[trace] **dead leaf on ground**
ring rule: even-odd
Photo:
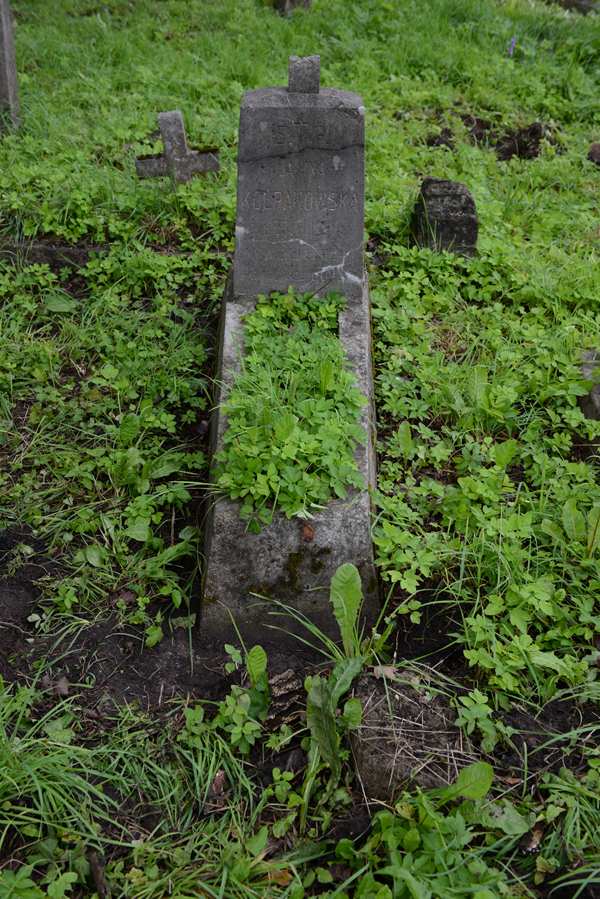
[[[313,542],[315,535],[315,531],[313,527],[308,524],[304,524],[302,530],[302,538],[304,542]]]
[[[373,668],[373,674],[376,678],[380,679],[389,680],[397,680],[397,669],[392,665],[378,665]]]

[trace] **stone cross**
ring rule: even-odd
[[[291,286],[300,292],[323,293],[338,290],[350,300],[362,297],[363,281],[364,172],[364,109],[361,98],[353,93],[320,87],[320,60],[318,56],[300,58],[292,56],[289,61],[288,88],[268,88],[248,92],[243,98],[240,117],[236,243],[233,280],[233,289],[237,297],[254,297],[261,293],[286,290]]]
[[[13,31],[12,17],[8,0],[0,0],[0,132],[6,129],[7,124],[17,128],[19,124],[19,110],[18,87]]]
[[[164,148],[164,154],[143,157],[136,159],[136,171],[139,178],[146,178],[170,176],[175,183],[186,183],[195,175],[219,170],[218,149],[208,149],[204,151],[193,150],[188,147],[182,113],[178,110],[159,113],[158,118],[159,126]]]

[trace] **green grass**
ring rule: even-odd
[[[331,295],[327,298],[297,297],[290,293],[261,298],[253,311],[244,318],[244,360],[222,409],[228,420],[222,450],[217,457],[216,486],[233,499],[241,501],[240,513],[254,530],[270,523],[276,510],[280,510],[288,517],[307,517],[336,497],[345,499],[349,488],[364,488],[364,484],[354,458],[355,447],[367,439],[360,422],[361,409],[366,402],[356,385],[337,334],[338,317],[344,305],[342,296]]]
[[[244,90],[285,82],[289,54],[321,53],[323,84],[360,92],[368,109],[366,218],[370,252],[380,469],[374,544],[394,614],[417,624],[425,606],[438,605],[448,614],[471,675],[463,684],[476,705],[473,733],[502,749],[511,738],[500,716],[518,702],[537,712],[552,699],[597,700],[600,488],[596,447],[600,426],[583,418],[577,399],[587,389],[578,367],[582,349],[600,345],[599,169],[585,159],[590,142],[599,138],[600,17],[580,17],[536,0],[314,0],[312,11],[281,19],[259,0],[56,0],[13,0],[24,128],[0,142],[0,232],[10,239],[33,237],[110,246],[77,273],[7,261],[0,264],[0,528],[17,528],[23,536],[6,562],[10,574],[40,553],[51,574],[42,582],[37,627],[52,632],[116,611],[121,621],[144,629],[148,653],[161,637],[168,610],[191,603],[201,542],[196,512],[207,474],[203,432],[210,404],[215,322],[233,247],[238,109]],[[419,834],[424,890],[446,876],[458,896],[473,895],[476,878],[487,878],[496,894],[526,879],[521,896],[564,882],[575,896],[598,881],[597,729],[586,722],[570,736],[582,752],[576,771],[529,775],[525,749],[519,783],[471,808],[413,794],[398,801],[362,844],[327,842],[331,816],[349,801],[350,758],[333,786],[313,770],[264,794],[230,742],[231,720],[210,730],[174,712],[169,724],[128,711],[95,736],[78,727],[78,699],[57,705],[2,689],[1,876],[12,897],[73,895],[92,888],[87,849],[104,851],[115,896],[284,896],[355,894],[361,878],[380,899],[416,891],[402,870]],[[426,175],[462,180],[475,196],[480,219],[479,257],[468,261],[407,248],[409,219],[420,180]],[[181,108],[191,144],[220,147],[221,172],[172,190],[169,181],[137,181],[133,158],[161,148],[154,138],[157,111]],[[553,133],[538,159],[498,162],[493,147],[469,141],[466,115],[488,119],[497,135],[539,120]],[[221,768],[231,786],[220,813],[203,818],[197,810]],[[231,706],[266,752],[267,729],[248,712],[252,701],[241,687]],[[482,861],[467,884],[452,873],[462,827],[465,843]],[[426,145],[443,127],[453,130],[455,150]],[[523,854],[518,845],[541,825],[538,855]],[[147,808],[157,811],[146,832],[136,832]],[[303,806],[303,837],[298,830],[294,794]],[[431,861],[440,837],[450,854]],[[289,739],[284,727],[272,745]]]

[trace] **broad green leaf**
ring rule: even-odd
[[[337,707],[340,699],[350,688],[354,680],[361,672],[363,667],[364,661],[361,657],[357,656],[352,658],[342,660],[336,663],[329,679],[332,704],[335,709]]]
[[[74,299],[66,294],[58,293],[54,293],[47,296],[44,301],[47,309],[52,312],[70,312],[76,309],[78,305]]]
[[[562,521],[565,532],[570,540],[585,543],[586,539],[586,523],[583,513],[578,509],[576,499],[572,496],[564,505],[562,517]]]
[[[76,873],[72,872],[67,872],[60,875],[58,879],[52,882],[47,889],[47,894],[50,899],[65,899],[75,883],[76,883],[78,878]]]
[[[600,505],[594,505],[588,514],[587,519],[587,555],[589,558],[593,556],[600,542]]]
[[[133,413],[128,413],[122,418],[119,428],[119,440],[122,446],[129,446],[135,441],[139,434],[141,426],[141,421],[139,416]]]
[[[250,854],[256,857],[262,854],[267,846],[268,838],[268,826],[264,826],[252,837],[246,841],[246,847]]]
[[[362,586],[359,572],[355,565],[347,563],[339,567],[332,578],[330,589],[330,599],[335,617],[339,627],[346,656],[355,656],[358,652],[357,622],[362,600]]]
[[[147,476],[151,479],[159,479],[170,475],[180,470],[182,462],[180,454],[166,455],[151,461],[148,465],[146,471]]]
[[[488,387],[488,373],[487,368],[481,365],[475,365],[472,370],[468,383],[468,388],[469,394],[476,408],[486,408],[486,399]]]
[[[397,438],[397,444],[405,459],[409,459],[411,457],[413,450],[413,440],[410,425],[408,421],[403,421],[398,427],[396,436]]]
[[[266,674],[267,668],[267,655],[264,649],[261,645],[254,645],[248,653],[246,661],[246,666],[252,685],[256,685],[261,678]]]
[[[475,800],[482,799],[486,796],[491,786],[493,779],[493,768],[489,763],[481,761],[472,764],[462,769],[459,774],[455,783],[442,791],[442,796],[446,799],[452,799],[458,797]]]
[[[94,567],[102,567],[105,555],[103,548],[97,545],[89,545],[84,550],[84,556],[87,562]]]
[[[518,444],[516,440],[512,439],[496,445],[493,449],[493,454],[494,460],[499,467],[506,468],[512,461],[518,450]]]
[[[141,542],[146,542],[150,539],[151,533],[149,519],[139,517],[132,520],[125,531],[125,535],[129,538]]]
[[[543,519],[541,526],[541,531],[551,537],[556,542],[563,545],[565,541],[565,536],[563,530],[554,522],[548,519]]]
[[[313,737],[316,742],[323,761],[330,767],[334,779],[338,780],[341,770],[341,764],[339,756],[339,739],[337,734],[334,707],[328,682],[320,677],[313,677],[311,682],[307,697],[307,723]]]
[[[163,638],[164,634],[161,625],[151,625],[145,630],[146,638],[145,643],[146,647],[150,648],[158,644]]]
[[[505,799],[490,803],[486,803],[485,807],[480,810],[480,823],[489,828],[499,830],[509,836],[521,836],[530,830],[531,823],[529,818],[521,814],[509,800]]]
[[[345,702],[343,713],[343,718],[347,727],[354,730],[360,726],[362,719],[362,704],[358,698],[350,698]]]

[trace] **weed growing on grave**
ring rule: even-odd
[[[360,423],[360,412],[365,400],[348,369],[343,347],[336,333],[338,316],[343,306],[343,298],[330,294],[323,300],[309,296],[299,297],[289,293],[259,298],[256,309],[245,318],[245,350],[241,370],[223,406],[227,421],[222,450],[218,457],[217,487],[233,499],[242,501],[240,513],[254,531],[271,521],[275,511],[279,510],[288,517],[307,517],[334,497],[345,498],[349,488],[364,486],[354,458],[355,448],[365,435]]]

